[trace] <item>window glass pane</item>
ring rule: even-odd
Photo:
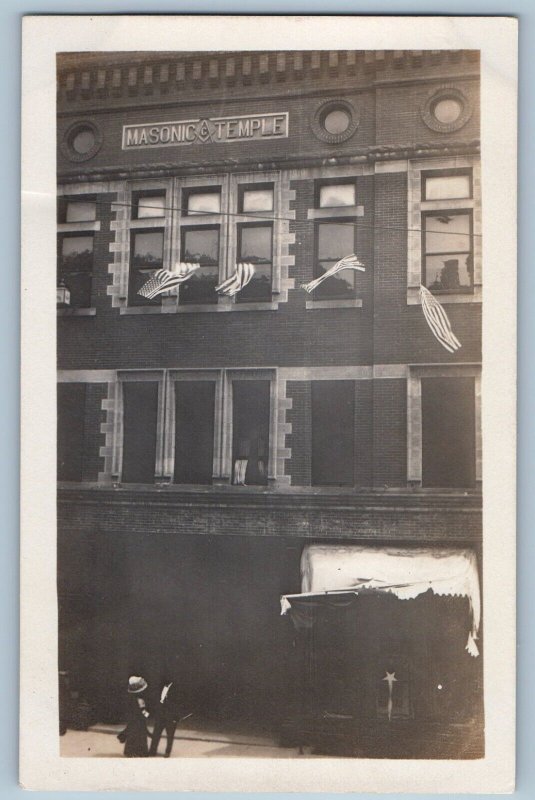
[[[200,214],[201,213],[220,213],[221,207],[221,195],[219,191],[217,192],[193,192],[188,194],[187,201],[187,209],[188,213]]]
[[[93,236],[84,236],[70,237],[64,236],[61,241],[61,262],[64,272],[83,270],[90,271],[93,265]]]
[[[133,266],[149,270],[162,268],[163,262],[163,231],[152,231],[150,232],[142,232],[134,234],[133,258]]]
[[[242,226],[241,233],[240,247],[238,255],[238,261],[245,262],[249,262],[254,264],[271,263],[272,251],[272,230],[271,226]]]
[[[175,386],[175,462],[174,479],[176,483],[198,483],[207,484],[212,482],[215,393],[215,383],[211,381],[176,381]]]
[[[197,229],[183,231],[182,261],[198,263],[204,265],[217,265],[219,261],[219,229]]]
[[[471,248],[470,223],[470,216],[466,214],[449,214],[445,212],[440,212],[436,214],[424,216],[425,242],[425,253],[469,252]]]
[[[68,224],[70,222],[93,221],[96,219],[96,201],[90,201],[84,202],[80,201],[67,201],[65,220]]]
[[[451,175],[447,176],[425,177],[425,190],[424,194],[425,200],[468,198],[471,196],[470,178],[469,175]]]
[[[248,485],[267,485],[269,454],[270,382],[266,380],[233,381],[233,483],[244,483]]]
[[[455,122],[460,116],[462,112],[462,105],[456,98],[444,98],[435,103],[433,107],[433,114],[438,121],[444,124],[449,124]]]
[[[199,269],[185,282],[179,288],[179,304],[188,303],[200,304],[217,303],[218,297],[215,288],[219,281],[219,229],[197,229],[193,230],[183,230],[182,243],[182,261],[201,264]]]
[[[337,134],[345,132],[348,128],[352,120],[346,110],[340,109],[336,109],[331,111],[324,117],[323,124],[326,131],[331,134]]]
[[[80,383],[58,384],[57,397],[58,422],[57,427],[57,476],[59,481],[82,481],[83,452],[84,448],[84,429],[86,384]]]
[[[313,381],[312,386],[312,485],[349,486],[354,485],[354,381]]]
[[[475,399],[474,378],[437,378],[422,378],[422,485],[432,487],[450,487],[469,488],[475,486]]]
[[[242,212],[270,211],[273,210],[273,189],[257,189],[255,190],[246,190],[243,192],[242,205]]]
[[[425,274],[427,287],[431,290],[437,290],[452,291],[471,288],[473,279],[472,268],[472,256],[469,254],[454,254],[450,258],[443,256],[426,256],[425,263]]]
[[[124,382],[122,386],[123,390],[123,448],[122,481],[126,483],[154,483],[158,400],[158,382],[145,381],[147,382]]]
[[[356,203],[356,185],[352,184],[343,184],[320,186],[319,203],[320,208],[329,207],[354,206]]]
[[[85,128],[76,133],[71,142],[72,147],[77,154],[84,155],[89,153],[95,144],[95,133],[90,129]]]
[[[165,208],[165,195],[153,196],[147,195],[138,197],[137,204],[137,219],[146,218],[163,217]]]
[[[248,284],[235,296],[236,302],[240,303],[249,302],[270,302],[272,298],[272,268],[270,264],[266,265],[256,264],[254,276]]]
[[[319,226],[318,235],[318,256],[320,260],[326,260],[334,262],[345,256],[354,253],[354,227],[352,224],[334,223],[324,223]]]

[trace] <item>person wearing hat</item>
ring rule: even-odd
[[[145,694],[148,684],[142,676],[130,676],[128,684],[128,690],[129,699],[127,713],[127,726],[117,737],[121,743],[125,744],[124,753],[125,757],[148,757],[147,737],[148,733],[146,724],[149,714],[146,705]]]

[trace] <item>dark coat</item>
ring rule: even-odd
[[[130,694],[128,698],[127,717],[127,724],[125,729],[118,736],[120,742],[125,742],[124,755],[127,757],[148,757],[147,735],[146,718],[143,713],[143,709],[138,700],[144,700],[144,693],[139,694]]]
[[[155,718],[158,718],[165,722],[177,722],[181,715],[181,706],[177,684],[173,681],[163,703],[161,701],[162,690],[166,684],[162,684],[157,694],[152,701],[151,711]]]

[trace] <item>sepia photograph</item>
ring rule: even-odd
[[[435,49],[277,49],[61,48],[54,53],[56,174],[56,276],[56,395],[55,652],[57,700],[54,738],[60,760],[125,759],[229,759],[280,759],[312,765],[317,761],[483,763],[487,752],[485,613],[484,459],[488,458],[482,424],[484,271],[481,87],[481,48],[466,45]]]

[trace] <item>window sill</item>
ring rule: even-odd
[[[363,302],[361,298],[351,298],[353,299],[325,300],[306,300],[306,310],[323,309],[354,308],[360,308],[363,306]]]
[[[57,308],[57,317],[69,317],[96,316],[96,308],[91,307],[89,308]]]
[[[435,292],[431,292],[441,304],[473,304],[482,302],[482,285],[474,285],[473,292],[454,294]],[[420,305],[419,291],[419,287],[408,287],[407,292],[407,305]]]
[[[364,206],[362,205],[353,206],[326,207],[315,209],[308,209],[307,219],[311,220],[327,220],[337,218],[343,218],[364,217]]]
[[[277,301],[270,302],[230,303],[221,302],[212,304],[191,304],[156,306],[142,306],[120,307],[120,315],[167,314],[210,313],[245,311],[264,311],[277,310],[279,305]]]

